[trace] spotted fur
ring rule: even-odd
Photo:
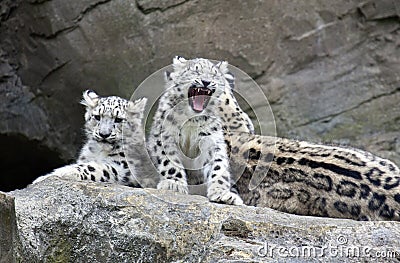
[[[132,102],[116,96],[104,97],[100,97],[93,91],[88,90],[83,93],[83,99],[81,103],[86,106],[85,121],[85,132],[87,140],[80,152],[79,158],[76,163],[59,168],[46,176],[39,177],[34,183],[36,183],[50,176],[55,176],[72,179],[81,180],[88,180],[96,182],[108,182],[137,187],[140,186],[150,186],[154,183],[149,175],[147,166],[149,165],[142,156],[145,150],[144,139],[144,135],[142,125],[143,112],[147,101],[145,98]]]
[[[237,189],[245,204],[249,205],[273,208],[285,212],[297,214],[338,218],[348,218],[358,220],[400,220],[400,169],[392,162],[358,149],[315,144],[303,141],[298,141],[272,137],[245,134],[231,136],[233,168],[245,164],[245,171],[237,183]],[[257,188],[250,190],[249,185]]]
[[[225,131],[231,127],[227,123],[238,120],[245,125],[238,126],[237,131],[253,132],[254,130],[251,122],[247,115],[241,110],[232,93],[231,86],[234,80],[233,75],[228,72],[227,62],[219,62],[215,64],[208,60],[199,58],[191,60],[187,60],[181,57],[176,57],[173,61],[174,71],[166,74],[166,89],[160,100],[154,119],[149,139],[148,148],[162,179],[156,188],[172,190],[183,193],[189,193],[189,185],[206,184],[207,191],[206,196],[212,201],[238,205],[242,204],[241,198],[231,191],[231,180],[227,148],[224,137]],[[229,115],[220,115],[224,106],[233,105],[234,109],[229,111]],[[211,95],[203,101],[200,96],[202,93]],[[237,108],[243,115],[239,116]],[[190,95],[196,93],[199,97]]]

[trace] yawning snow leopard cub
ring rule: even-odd
[[[207,196],[211,201],[237,205],[244,204],[239,196],[231,191],[231,176],[229,170],[228,154],[224,138],[223,123],[218,113],[221,97],[225,98],[230,87],[228,80],[231,81],[233,77],[228,71],[228,63],[224,61],[215,64],[206,59],[199,58],[187,60],[182,57],[174,57],[173,62],[173,72],[166,74],[166,88],[159,102],[158,109],[155,115],[149,139],[148,148],[161,175],[161,180],[158,185],[157,189],[168,189],[183,193],[189,193],[188,184],[194,184],[205,183],[207,187]]]

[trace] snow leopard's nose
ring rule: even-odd
[[[210,81],[202,80],[201,79],[203,86],[203,87],[207,87],[210,83]]]
[[[99,135],[104,139],[108,138],[109,136],[110,138],[111,133],[104,133],[100,132]]]

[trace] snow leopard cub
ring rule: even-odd
[[[88,90],[83,93],[83,99],[80,103],[86,106],[85,121],[85,131],[87,140],[80,152],[79,158],[76,163],[56,169],[48,175],[40,177],[34,181],[34,184],[48,177],[53,176],[78,180],[88,180],[98,182],[109,182],[136,187],[140,186],[145,187],[150,187],[153,183],[151,178],[143,175],[146,166],[148,166],[141,156],[145,150],[144,135],[142,125],[143,113],[147,100],[143,98],[133,102],[116,96],[102,97],[98,96],[94,91]]]
[[[233,76],[228,71],[228,63],[224,61],[215,64],[206,59],[199,58],[188,60],[178,56],[173,59],[173,71],[166,74],[166,88],[160,99],[158,108],[155,114],[148,143],[148,149],[161,176],[157,188],[171,190],[187,194],[189,190],[188,184],[192,185],[205,183],[207,190],[206,194],[210,201],[239,205],[243,204],[242,199],[235,193],[231,191],[231,178],[227,148],[224,138],[223,122],[219,114],[220,97],[226,96],[226,90],[230,89],[228,80],[232,80]]]

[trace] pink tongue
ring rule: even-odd
[[[196,95],[198,96],[193,96],[193,109],[198,111],[202,111],[204,108],[204,104],[206,97],[206,95]]]

